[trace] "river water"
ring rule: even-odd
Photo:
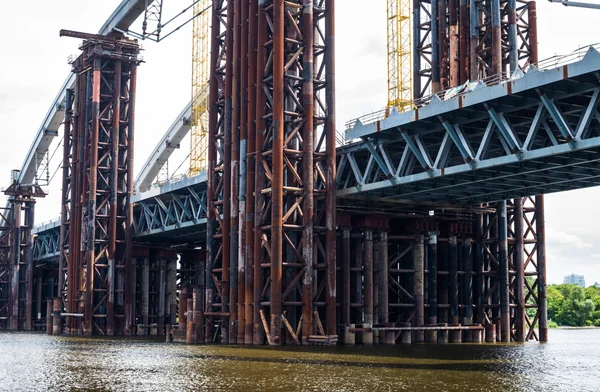
[[[42,334],[0,333],[0,391],[60,391],[83,390],[143,391],[218,390],[247,391],[396,391],[600,391],[600,329],[592,330],[551,330],[549,344],[458,344],[454,345],[418,344],[408,346],[340,347],[278,347],[190,346],[135,339],[91,339],[47,336]]]

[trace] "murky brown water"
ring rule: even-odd
[[[210,346],[186,346],[145,340],[93,339],[54,337],[40,334],[0,333],[0,390],[17,391],[113,390],[118,391],[234,390],[303,391],[520,391],[600,391],[600,330],[552,330],[549,344],[530,343],[519,345],[429,345],[319,348],[267,347],[258,348]]]

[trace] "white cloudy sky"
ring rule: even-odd
[[[58,31],[62,28],[95,33],[121,0],[8,1],[2,8],[3,19],[0,28],[0,186],[8,186],[10,169],[19,168],[50,104],[69,72],[68,56],[77,53],[78,40],[58,37]],[[337,102],[338,128],[342,128],[345,121],[380,108],[386,101],[385,22],[385,0],[337,0]],[[189,100],[191,71],[191,29],[187,26],[160,44],[145,42],[143,56],[146,62],[140,69],[138,81],[138,97],[136,111],[136,150],[135,165],[139,168],[158,139]],[[588,284],[600,280],[600,227],[595,225],[600,219],[600,207],[595,202],[600,196],[599,188],[546,196],[548,283],[561,282],[563,276],[573,272],[585,275]],[[600,11],[567,8],[540,0],[538,6],[540,58],[545,58],[600,41],[597,23]],[[51,186],[49,198],[40,202],[37,211],[37,222],[45,221],[58,216],[59,186]],[[172,15],[189,5],[191,0],[164,0],[165,14]],[[182,152],[180,161],[186,157]]]

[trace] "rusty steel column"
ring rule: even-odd
[[[535,1],[529,1],[528,4],[529,43],[530,55],[529,63],[537,66],[539,60],[538,53],[538,39],[537,16],[537,9]]]
[[[535,196],[535,220],[537,239],[536,237],[537,245],[538,299],[538,306],[539,318],[538,322],[539,328],[539,342],[548,342],[548,327],[547,308],[546,285],[546,253],[545,230],[545,216],[544,195]]]
[[[127,164],[126,171],[127,175],[126,186],[127,192],[125,198],[125,244],[124,244],[125,249],[121,251],[124,258],[123,264],[125,270],[123,278],[125,282],[123,299],[124,331],[124,335],[132,335],[135,316],[134,308],[135,304],[135,285],[133,285],[133,275],[135,270],[132,262],[133,256],[133,234],[134,230],[133,221],[133,203],[131,199],[134,193],[134,150],[135,112],[137,85],[137,58],[136,61],[130,64],[129,73],[129,101],[127,107],[127,146],[126,150],[127,158]],[[126,96],[127,87],[121,84],[120,94]]]
[[[378,325],[383,325],[389,322],[388,276],[388,267],[389,263],[388,256],[388,233],[385,231],[381,231],[376,245],[376,259],[377,269],[375,270],[377,283],[377,294],[378,304],[376,313],[377,317],[376,321]],[[385,332],[381,332],[379,338],[379,343],[385,343]]]
[[[518,57],[517,34],[517,23],[516,4],[516,0],[508,0],[506,7],[505,5],[508,19],[508,23],[507,27],[508,31],[509,53],[509,58],[508,56],[510,71],[512,72],[518,69]]]
[[[470,18],[469,33],[470,37],[469,42],[469,79],[474,81],[480,79],[479,70],[479,58],[478,54],[479,38],[479,15],[477,11],[476,0],[470,0],[470,4],[469,8],[470,12]]]
[[[237,312],[238,321],[237,324],[237,344],[244,344],[246,337],[246,294],[247,290],[246,277],[247,270],[246,265],[247,255],[246,246],[247,220],[246,197],[247,193],[248,147],[248,130],[249,126],[248,115],[248,96],[249,92],[248,83],[248,79],[249,71],[248,67],[249,31],[249,3],[246,1],[241,1],[239,7],[241,8],[240,33],[241,38],[240,55],[240,108],[239,155],[240,159],[239,172],[239,207],[238,252],[237,257],[238,261]]]
[[[431,65],[432,69],[431,74],[431,92],[436,93],[441,90],[440,71],[442,64],[440,56],[440,47],[441,43],[439,41],[440,37],[439,18],[439,0],[431,0],[431,36]]]
[[[459,38],[460,34],[459,29],[458,0],[449,0],[448,5],[449,31],[449,54],[448,58],[449,64],[449,87],[455,87],[459,85],[460,81],[460,63],[459,58],[460,46],[460,42]]]
[[[362,324],[363,320],[364,301],[362,292],[363,288],[364,265],[363,250],[363,237],[362,233],[357,233],[353,236],[351,232],[352,244],[352,255],[351,278],[351,323],[356,324],[354,325]],[[360,333],[357,337],[363,336]]]
[[[225,101],[224,116],[224,134],[223,185],[222,208],[223,220],[221,258],[222,260],[221,277],[221,311],[223,315],[221,322],[221,342],[226,344],[230,342],[230,335],[229,326],[232,319],[230,306],[231,304],[230,300],[231,292],[230,288],[231,280],[230,264],[231,260],[231,222],[230,218],[232,213],[231,209],[232,191],[232,133],[235,131],[232,129],[234,113],[233,100],[234,40],[234,0],[227,0],[227,27],[225,31],[225,52],[226,59],[225,86],[224,97]]]
[[[246,201],[245,252],[245,300],[246,304],[245,311],[245,335],[244,340],[245,344],[253,344],[253,340],[255,324],[254,316],[256,304],[254,297],[254,246],[255,188],[255,166],[257,161],[255,157],[256,147],[256,131],[257,127],[256,116],[256,106],[258,90],[257,81],[258,3],[257,1],[251,1],[249,7],[249,22],[248,27],[249,31],[248,50],[248,64],[247,97],[248,101],[247,112],[248,133],[247,154]]]
[[[265,158],[262,154],[265,150],[266,122],[265,118],[267,110],[265,90],[268,86],[265,73],[265,68],[267,61],[267,50],[265,46],[267,42],[267,19],[263,8],[261,4],[257,11],[257,52],[256,63],[256,105],[255,122],[256,126],[255,135],[255,149],[256,153],[255,170],[254,224],[255,228],[253,246],[254,259],[253,282],[254,286],[253,311],[254,328],[253,333],[253,345],[263,345],[265,337],[265,332],[262,326],[260,313],[263,294],[264,277],[262,264],[265,254],[263,236],[267,236],[263,228],[264,222],[267,218],[264,213],[265,196],[262,192],[267,180],[265,173]]]
[[[227,149],[225,145],[226,124],[229,118],[226,113],[231,111],[230,101],[225,98],[232,85],[226,83],[227,65],[228,58],[222,55],[227,53],[227,33],[223,30],[222,21],[228,20],[229,4],[224,0],[217,0],[212,2],[210,42],[211,53],[210,62],[208,139],[207,154],[208,161],[207,176],[207,237],[205,279],[206,284],[205,293],[205,308],[207,312],[223,311],[222,306],[225,301],[221,298],[222,282],[224,276],[227,282],[229,276],[223,273],[224,252],[228,252],[228,243],[226,251],[225,243],[229,236],[229,232],[225,230],[229,220],[221,218],[230,203],[223,202],[230,196],[225,193],[225,173],[230,169],[230,160],[225,162],[225,154]],[[211,316],[205,328],[205,339],[212,342],[215,337],[214,330],[219,321],[217,317]],[[182,303],[180,301],[180,320],[185,313],[181,311]],[[223,324],[224,315],[220,320]]]
[[[62,331],[62,319],[60,314],[61,312],[62,307],[62,303],[61,299],[57,297],[58,298],[54,298],[53,303],[52,330],[52,334],[56,336],[61,335]]]
[[[314,73],[313,42],[314,36],[313,5],[311,0],[305,0],[303,4],[302,29],[305,47],[309,49],[304,51],[302,64],[303,68],[302,77],[302,102],[305,112],[305,118],[302,133],[304,141],[302,156],[303,181],[305,186],[303,204],[303,229],[302,233],[304,240],[302,244],[302,256],[304,260],[304,272],[302,282],[302,317],[303,321],[302,328],[302,344],[308,344],[308,337],[313,334],[313,279],[314,251],[313,247],[314,229],[314,142],[314,96],[313,83]]]
[[[150,265],[149,258],[145,257],[143,260],[142,269],[141,292],[141,310],[143,329],[143,335],[149,335],[149,318],[150,284]],[[180,328],[181,326],[181,316],[180,318]]]
[[[498,235],[499,251],[498,255],[499,267],[499,275],[498,279],[499,285],[500,307],[500,336],[502,342],[510,342],[511,338],[510,310],[509,269],[507,232],[508,228],[507,217],[507,205],[506,201],[497,202],[498,226]]]
[[[437,232],[429,232],[428,235],[427,254],[428,280],[428,325],[433,326],[437,325],[438,303],[438,270]],[[427,336],[427,341],[431,342],[435,342],[437,339],[436,331],[428,331]]]
[[[373,296],[374,277],[373,276],[373,233],[371,228],[365,228],[364,231],[363,250],[364,270],[364,297],[363,301],[364,305],[364,317],[363,328],[369,328],[373,327],[373,313],[374,309]],[[367,331],[363,331],[362,338],[362,344],[373,344],[373,332],[369,330]]]
[[[84,322],[83,327],[84,335],[91,336],[93,332],[94,290],[95,267],[96,261],[94,249],[96,223],[95,221],[96,209],[98,155],[98,144],[99,132],[101,67],[101,59],[96,57],[93,61],[92,81],[91,112],[91,131],[89,135],[89,152],[89,167],[88,181],[89,192],[84,193],[83,208],[84,227],[81,234],[85,236],[84,261],[85,259],[85,281],[84,306]]]
[[[492,38],[492,65],[491,67],[492,71],[492,75],[499,74],[503,71],[502,56],[502,38],[501,25],[500,4],[500,0],[491,0]]]
[[[14,196],[13,203],[13,211],[12,209],[13,216],[12,223],[10,256],[11,262],[11,282],[10,287],[8,309],[9,309],[8,316],[8,330],[19,330],[19,299],[21,294],[19,290],[20,286],[20,273],[21,235],[22,200],[18,196]]]
[[[115,291],[114,279],[115,275],[115,259],[117,235],[117,194],[119,190],[118,176],[119,160],[119,137],[112,136],[112,141],[110,161],[111,177],[109,207],[109,213],[110,215],[108,224],[109,234],[108,257],[108,297],[106,301],[107,312],[106,323],[106,331],[109,336],[114,335],[114,313]],[[121,62],[116,60],[113,87],[115,93],[113,96],[113,104],[112,123],[113,131],[119,136],[120,122],[120,104],[121,96],[120,92],[121,84]]]
[[[24,200],[24,223],[22,228],[21,241],[22,250],[21,251],[21,263],[24,268],[25,266],[25,296],[24,313],[23,315],[24,319],[22,329],[29,331],[33,329],[32,325],[33,307],[33,296],[34,276],[33,278],[34,262],[32,252],[32,235],[31,231],[34,224],[34,218],[35,200],[29,197]]]
[[[523,199],[518,198],[514,200],[514,238],[515,236],[513,262],[516,272],[515,281],[515,290],[514,295],[516,298],[515,327],[515,337],[517,342],[523,342],[526,340],[525,299],[524,288],[525,284],[524,267],[524,259],[523,261],[524,249],[523,210]]]
[[[47,298],[46,303],[46,334],[48,335],[52,335],[53,333],[53,302],[51,298]]]
[[[448,0],[437,0],[438,4],[438,19],[437,17],[439,39],[438,37],[439,62],[440,86],[440,90],[446,90],[449,86],[449,53],[448,30],[447,20],[448,12]]]
[[[459,325],[459,316],[458,283],[458,244],[456,234],[452,234],[449,238],[448,275],[448,290],[449,304],[450,306],[448,323],[451,325]],[[454,333],[450,333],[451,337]]]
[[[473,283],[473,267],[472,238],[465,238],[462,244],[463,278],[463,288],[462,290],[464,309],[462,325],[471,325],[473,322],[473,292],[474,288]]]
[[[469,8],[468,9],[469,0],[459,0],[459,32],[458,30],[459,37],[458,62],[459,72],[458,70],[459,78],[459,84],[464,84],[469,78],[470,67],[469,60],[470,50],[469,46],[470,36],[469,32],[471,27],[469,23],[470,19]]]
[[[65,275],[68,270],[69,244],[69,215],[75,212],[69,208],[71,203],[68,190],[73,184],[73,174],[71,171],[71,162],[69,157],[73,144],[72,123],[73,103],[74,89],[67,89],[65,96],[65,115],[63,129],[63,150],[62,173],[61,206],[61,224],[59,244],[58,286],[58,295],[64,303],[67,296],[65,282]],[[69,327],[67,324],[67,332],[69,332]],[[66,309],[66,302],[63,307]]]
[[[231,142],[231,198],[227,201],[231,204],[230,215],[226,215],[223,219],[230,219],[230,261],[229,270],[230,276],[229,315],[229,328],[228,343],[237,344],[238,333],[237,328],[239,320],[238,315],[238,301],[239,245],[239,230],[240,160],[241,96],[241,66],[240,62],[241,52],[241,0],[233,0],[232,4],[233,18],[233,25],[228,25],[229,29],[233,29],[233,47],[232,56],[228,57],[228,62],[232,62],[233,70],[231,75],[232,83]]]
[[[273,29],[273,135],[272,153],[273,157],[272,184],[271,229],[271,269],[270,273],[271,279],[270,318],[270,343],[276,345],[281,344],[282,287],[283,239],[283,203],[284,193],[283,189],[284,121],[284,102],[285,98],[284,87],[284,76],[285,58],[284,54],[285,34],[285,13],[284,0],[273,0],[273,7],[274,12]]]
[[[342,260],[341,264],[342,272],[342,291],[340,294],[340,300],[342,308],[341,317],[341,325],[348,326],[351,322],[351,300],[352,296],[351,285],[351,242],[350,227],[342,227]]]
[[[477,323],[483,324],[484,320],[483,313],[483,304],[484,300],[483,295],[483,290],[484,280],[482,275],[483,269],[483,214],[476,214],[474,221],[474,269],[473,298],[476,308],[475,318]]]
[[[326,149],[326,172],[325,176],[326,182],[325,211],[326,227],[326,267],[327,271],[326,282],[326,334],[330,336],[336,334],[336,193],[336,101],[335,56],[335,0],[325,0],[326,9],[325,18],[326,51],[324,57],[326,72],[326,85],[325,98],[327,109],[327,117],[325,121]]]
[[[413,324],[414,327],[422,327],[425,323],[425,296],[424,291],[425,287],[424,282],[425,255],[424,242],[424,236],[420,234],[415,237],[415,246],[413,255],[414,281],[415,311],[415,316]],[[424,342],[424,331],[416,331],[414,338],[415,342]]]

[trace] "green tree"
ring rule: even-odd
[[[592,325],[596,323],[598,314],[595,312],[595,308],[600,310],[600,301],[600,291],[593,288],[583,288],[577,285],[565,284],[559,285],[550,285],[547,287],[548,309],[548,317],[559,325],[574,326],[581,326]]]

